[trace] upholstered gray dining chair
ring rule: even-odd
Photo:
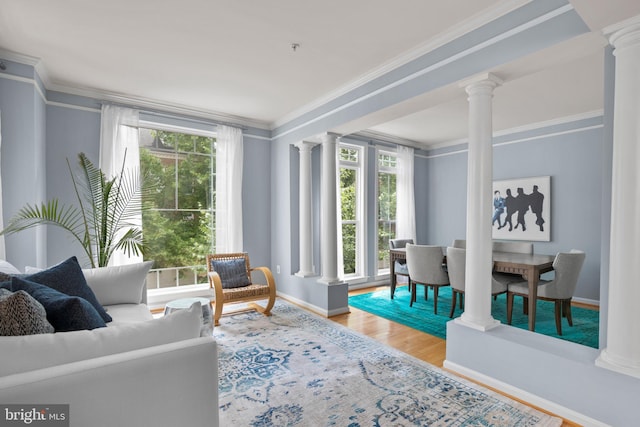
[[[451,247],[457,248],[466,249],[466,240],[464,239],[456,239],[454,240],[453,241]]]
[[[439,287],[449,285],[449,278],[447,273],[443,268],[443,263],[444,255],[442,246],[419,245],[407,244],[406,249],[407,266],[409,271],[411,291],[410,307],[416,300],[416,291],[417,285],[421,285],[425,286],[425,300],[428,296],[428,288],[431,287],[434,292],[434,314],[437,314],[437,302]]]
[[[450,315],[452,319],[455,309],[457,295],[460,294],[460,308],[463,309],[463,297],[465,292],[466,276],[466,249],[461,248],[447,247],[447,262],[449,279],[452,290],[452,299]],[[498,281],[494,278],[492,278],[492,287],[491,292],[494,297],[500,294],[507,292],[507,285]]]
[[[493,252],[509,252],[514,253],[533,254],[533,243],[529,242],[509,241],[493,241]]]
[[[542,300],[553,301],[555,304],[555,316],[556,328],[558,335],[562,335],[561,326],[561,317],[566,317],[569,325],[573,327],[571,311],[571,301],[577,285],[578,278],[586,256],[583,251],[573,249],[569,252],[561,252],[556,255],[553,265],[555,276],[552,281],[542,280],[538,282],[537,294],[537,298]],[[525,281],[508,284],[507,303],[507,322],[511,325],[514,295],[522,296],[526,304],[528,293],[528,283]]]
[[[396,260],[394,263],[394,272],[396,276],[402,276],[407,277],[409,288],[410,291],[410,285],[409,274],[408,269],[406,265],[406,260]],[[392,249],[401,248],[405,248],[407,243],[412,244],[414,243],[413,239],[389,239],[389,248]],[[393,294],[391,297],[393,298]]]
[[[504,252],[528,254],[533,254],[534,248],[532,242],[504,241],[499,241],[493,240],[493,252]],[[505,273],[493,273],[494,279],[506,285],[513,283],[519,282],[523,279],[521,275]]]

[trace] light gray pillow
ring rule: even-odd
[[[145,262],[120,266],[104,267],[89,269],[82,269],[88,285],[93,291],[97,299],[101,305],[129,304],[139,304],[142,302],[143,292],[146,282],[146,276],[154,261],[147,261]]]
[[[54,328],[47,320],[47,314],[43,306],[35,299],[26,292],[21,290],[14,293],[6,289],[0,288],[0,336],[15,336],[39,334],[50,333],[54,333]]]
[[[21,272],[15,267],[10,263],[5,260],[0,260],[0,272],[5,273],[11,275],[16,274],[20,274]]]

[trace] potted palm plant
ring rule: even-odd
[[[90,161],[84,153],[78,153],[79,174],[75,175],[67,158],[67,162],[78,206],[61,204],[56,198],[38,205],[28,204],[18,211],[0,234],[11,234],[43,224],[52,225],[62,228],[81,244],[93,268],[106,266],[114,252],[121,249],[129,256],[144,254],[145,246],[140,222],[135,222],[144,206],[143,201],[147,199],[151,189],[142,185],[142,175],[136,171],[125,170],[124,163],[119,174],[111,179],[107,179],[104,173]]]

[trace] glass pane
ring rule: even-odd
[[[195,152],[198,153],[204,154],[208,154],[208,155],[212,153],[213,142],[214,138],[200,137],[196,137],[195,146]]]
[[[378,162],[379,166],[390,167],[396,167],[396,156],[388,154],[379,154],[378,158]]]
[[[395,238],[395,221],[378,221],[378,269],[384,269],[389,268],[389,240]]]
[[[179,266],[196,266],[204,264],[204,256],[212,251],[212,241],[213,231],[211,227],[212,214],[206,211],[163,211],[149,210],[143,212],[143,227],[145,238],[147,242],[147,251],[144,256],[145,260],[154,260],[154,268],[167,268]]]
[[[178,209],[205,209],[210,207],[211,182],[210,169],[210,157],[196,154],[180,154],[178,162],[178,192],[179,196]]]
[[[356,170],[345,168],[340,168],[341,192],[341,202],[342,220],[356,220],[357,195],[356,191],[357,187],[356,179],[357,175]]]
[[[140,148],[140,156],[141,168],[147,171],[150,182],[156,189],[156,192],[152,202],[155,208],[164,209],[174,209],[176,205],[175,183],[176,179],[175,174],[175,154],[172,152],[160,152],[159,150]]]
[[[353,148],[350,148],[340,147],[340,160],[345,161],[354,162],[358,162],[358,150]]]
[[[344,274],[354,274],[356,271],[356,224],[342,224],[343,251]]]

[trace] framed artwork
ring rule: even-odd
[[[541,241],[550,241],[550,201],[551,197],[550,176],[495,181],[493,183],[493,215],[492,220],[493,228],[492,235],[493,239],[508,240]]]

